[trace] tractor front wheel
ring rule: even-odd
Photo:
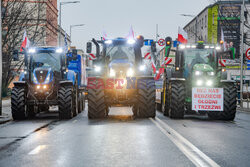
[[[27,117],[27,113],[26,98],[26,93],[24,88],[22,87],[15,87],[12,89],[11,96],[11,107],[13,120],[22,120],[26,118]]]
[[[73,116],[74,105],[73,104],[74,95],[72,86],[61,86],[59,89],[58,94],[58,98],[59,114],[59,118],[62,119],[71,119]]]
[[[236,112],[237,103],[236,99],[237,95],[237,90],[234,84],[235,83],[223,83],[222,86],[224,89],[224,110],[222,111],[214,111],[208,112],[208,115],[211,119],[222,120],[230,121],[234,120]]]
[[[172,81],[169,86],[169,88],[167,96],[170,96],[166,99],[169,99],[169,117],[171,118],[178,119],[182,119],[184,116],[184,112],[185,94],[185,86],[183,82],[177,81]]]

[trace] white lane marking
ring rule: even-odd
[[[75,123],[78,122],[76,121],[78,120],[75,120],[71,122]]]
[[[48,146],[46,145],[40,145],[38,146],[27,154],[32,155],[38,154],[44,149]]]
[[[209,167],[219,167],[219,165],[205,154],[177,132],[164,122],[158,118],[156,116],[155,120],[151,118],[150,119],[171,141],[180,149],[195,166],[202,167],[206,166]]]

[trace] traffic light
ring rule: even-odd
[[[154,40],[151,44],[151,52],[156,52],[156,42]]]
[[[170,37],[166,37],[165,40],[166,46],[172,46],[172,38]]]
[[[144,43],[144,37],[142,35],[138,35],[140,36],[137,36],[137,40],[140,47],[143,47]]]

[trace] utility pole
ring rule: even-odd
[[[158,24],[156,24],[156,43],[158,40],[158,36],[159,38],[158,31]]]
[[[240,58],[241,62],[240,77],[240,105],[242,109],[243,105],[243,100],[242,102],[243,98],[243,68],[244,52],[244,27],[245,19],[244,15],[245,7],[245,0],[243,0],[241,10],[241,56]]]
[[[0,15],[0,115],[2,115],[2,63],[3,65],[2,60],[2,1],[0,1],[0,10],[1,8]]]

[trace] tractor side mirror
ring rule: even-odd
[[[153,41],[151,44],[151,52],[156,52],[157,51],[156,48],[156,42]]]
[[[73,60],[77,60],[77,51],[78,50],[74,49],[72,51],[72,58]]]
[[[86,51],[87,53],[91,53],[92,51],[92,43],[91,42],[87,42],[87,47]]]
[[[19,51],[18,50],[14,50],[13,53],[13,61],[19,61]]]

